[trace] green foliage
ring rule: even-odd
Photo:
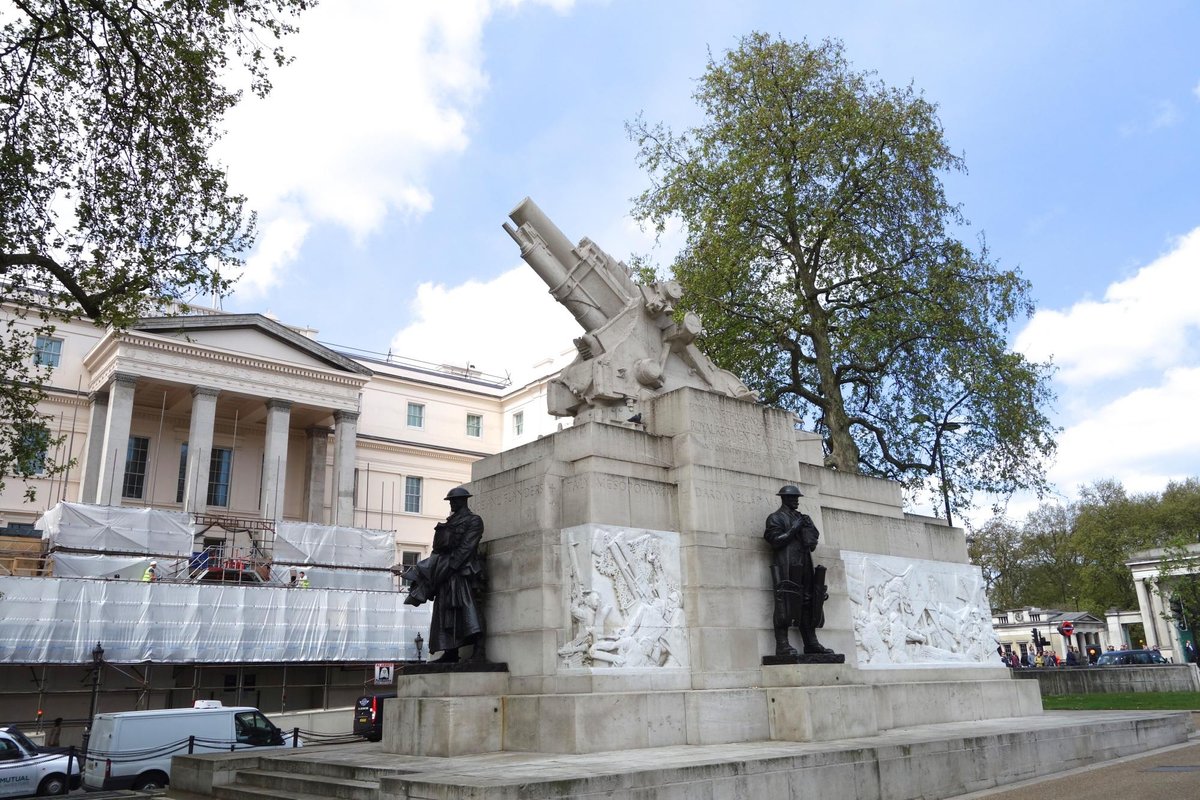
[[[1028,567],[1024,560],[1022,530],[1006,520],[995,518],[968,536],[968,553],[973,563],[981,567],[986,585],[987,594],[993,607],[1003,609],[1016,607]]]
[[[6,422],[0,425],[0,489],[8,478],[24,479],[39,476],[52,476],[65,469],[67,465],[56,463],[50,449],[59,443],[50,437],[48,427],[49,417],[37,411],[37,404],[46,396],[42,386],[50,371],[47,366],[39,365],[29,355],[34,351],[37,335],[49,336],[54,330],[53,326],[38,316],[29,314],[26,309],[16,308],[13,314],[5,318],[0,333],[0,362],[8,366],[6,381],[0,383],[0,419]],[[26,489],[26,498],[34,500],[32,487]],[[26,321],[32,315],[35,321]]]
[[[1076,695],[1043,696],[1042,701],[1045,710],[1200,710],[1200,692],[1124,692],[1120,693],[1100,693]]]
[[[653,185],[635,199],[634,215],[662,231],[673,216],[686,223],[686,243],[672,270],[687,291],[684,302],[702,315],[710,332],[705,349],[717,363],[734,371],[769,403],[793,409],[825,435],[828,465],[896,479],[916,490],[944,463],[954,504],[968,504],[974,491],[1005,493],[1021,488],[1044,488],[1044,462],[1054,453],[1053,429],[1042,409],[1051,399],[1047,365],[1032,364],[1005,347],[1009,324],[1032,310],[1027,283],[1015,272],[998,269],[982,245],[974,251],[952,233],[963,223],[959,208],[945,199],[940,175],[964,166],[946,144],[935,107],[911,88],[891,88],[851,69],[836,41],[813,46],[752,34],[720,61],[710,60],[695,95],[706,122],[680,136],[640,118],[627,127]]]
[[[1161,498],[1146,516],[1145,526],[1152,531],[1157,543],[1164,550],[1157,587],[1165,608],[1174,600],[1181,604],[1187,625],[1194,631],[1200,623],[1200,577],[1196,573],[1200,572],[1200,479],[1190,478],[1182,482],[1172,482],[1163,493]]]
[[[989,598],[994,609],[1028,606],[1086,611],[1103,616],[1111,608],[1127,610],[1139,605],[1127,563],[1136,552],[1159,549],[1164,553],[1159,586],[1165,602],[1176,595],[1200,625],[1200,580],[1180,577],[1179,573],[1197,569],[1197,539],[1200,528],[1200,480],[1194,478],[1171,484],[1160,494],[1128,495],[1120,483],[1108,479],[1081,488],[1079,499],[1067,505],[1042,504],[1019,525],[995,518],[968,538],[971,561],[980,566],[989,585]]]
[[[1080,560],[1078,550],[1072,536],[1073,512],[1069,507],[1047,503],[1040,506],[1028,516],[1023,526],[1022,554],[1026,565],[1026,582],[1021,593],[1023,604],[1075,610],[1080,606],[1080,585],[1077,578]]]
[[[244,198],[229,191],[224,167],[210,156],[224,115],[241,96],[230,84],[239,74],[259,96],[269,91],[268,69],[286,62],[278,41],[293,30],[290,20],[315,0],[148,0],[132,3],[109,0],[17,0],[0,12],[0,300],[15,316],[37,315],[42,323],[85,316],[99,324],[122,326],[145,313],[166,309],[197,294],[227,292],[230,272],[252,241],[254,219],[244,211]],[[4,380],[0,409],[7,423],[31,417],[40,382],[20,368],[31,356],[29,327],[9,327],[0,350]],[[12,474],[12,435],[0,434],[0,475]]]

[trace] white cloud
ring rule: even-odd
[[[1199,101],[1200,99],[1200,83],[1199,81],[1193,89],[1193,93]]]
[[[1193,424],[1197,399],[1200,395],[1200,367],[1191,366],[1169,370],[1158,385],[1141,388],[1109,402],[1089,417],[1068,426],[1059,439],[1059,457],[1049,476],[1060,488],[1067,490],[1105,478],[1117,478],[1129,492],[1161,491],[1170,479],[1179,479],[1196,474],[1196,453],[1200,452],[1200,427]]]
[[[444,0],[434,3],[398,3],[393,0],[355,0],[321,4],[300,19],[300,33],[285,43],[295,62],[273,73],[274,91],[263,101],[249,96],[228,115],[228,136],[220,143],[219,154],[229,166],[233,189],[245,193],[261,215],[263,231],[275,231],[274,243],[266,236],[248,260],[243,287],[260,293],[278,282],[285,265],[295,257],[311,225],[331,222],[361,238],[377,230],[389,214],[420,215],[430,210],[435,200],[426,183],[426,174],[436,161],[462,152],[469,144],[469,117],[488,80],[483,68],[482,29],[497,4],[488,0]],[[555,0],[548,4],[562,11],[571,3]],[[285,227],[293,237],[285,247],[280,241]],[[504,6],[519,6],[519,0],[504,0]]]
[[[262,293],[277,282],[279,274],[288,263],[295,259],[311,225],[294,209],[290,212],[282,207],[274,217],[270,219],[262,226],[252,258],[238,286]]]
[[[1172,126],[1179,120],[1180,116],[1179,112],[1175,104],[1170,101],[1161,101],[1158,105],[1157,110],[1150,123],[1150,129],[1155,130]]]
[[[1059,380],[1075,388],[1100,381],[1119,378],[1148,368],[1162,370],[1195,359],[1193,338],[1200,325],[1200,304],[1195,300],[1200,293],[1200,227],[1175,242],[1174,248],[1127,279],[1110,285],[1102,300],[1082,300],[1066,310],[1039,310],[1016,340],[1015,348],[1037,362],[1052,357],[1060,369]]]
[[[411,305],[413,322],[395,334],[391,344],[392,351],[403,356],[413,356],[425,361],[458,365],[470,364],[484,372],[494,374],[510,373],[515,387],[550,371],[545,359],[556,359],[558,367],[568,362],[561,357],[565,351],[573,351],[572,340],[584,333],[572,316],[549,295],[547,287],[528,266],[522,264],[486,282],[472,281],[452,287],[429,283],[420,284]]]

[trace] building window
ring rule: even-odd
[[[130,436],[128,441],[127,456],[122,489],[122,498],[139,499],[144,499],[145,479],[147,470],[149,438],[145,437]]]
[[[178,476],[176,502],[181,504],[184,500],[186,481],[187,458],[188,446],[187,442],[181,443],[180,454],[179,471]]]
[[[482,416],[475,414],[468,414],[466,426],[468,436],[477,438],[481,436],[482,428]]]
[[[1041,621],[1041,614],[1029,613],[1029,620],[1033,622]]]
[[[523,411],[519,411],[513,414],[513,426],[514,434],[518,436],[522,435],[524,431],[524,416]]]
[[[15,460],[19,475],[34,476],[44,474],[50,440],[49,430],[41,423],[21,423],[18,427],[18,450]]]
[[[407,570],[408,567],[415,566],[421,557],[421,553],[416,551],[408,551],[406,550],[401,552],[401,565]],[[411,586],[412,581],[406,578],[402,578],[402,586],[406,588]]]
[[[36,339],[34,361],[36,365],[41,366],[58,367],[61,359],[62,339],[38,335]]]
[[[207,506],[228,507],[231,478],[232,458],[232,450],[227,448],[214,448],[211,455],[207,497]]]
[[[423,482],[422,478],[409,476],[405,478],[404,511],[408,513],[421,513],[422,486]]]
[[[413,403],[411,402],[407,404],[407,426],[414,428],[423,428],[424,424],[425,408],[424,404]]]

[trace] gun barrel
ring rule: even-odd
[[[531,198],[526,197],[510,212],[509,217],[519,227],[528,223],[542,237],[551,253],[561,264],[569,267],[579,259],[573,254],[574,247],[566,236],[545,214]]]
[[[589,332],[599,329],[624,307],[629,296],[622,296],[612,284],[618,278],[593,271],[563,233],[528,196],[518,204],[509,215],[516,228],[506,223],[503,227],[522,249],[521,256],[548,286],[553,297],[567,308],[584,329]]]

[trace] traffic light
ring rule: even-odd
[[[1178,596],[1172,596],[1169,602],[1171,614],[1176,623],[1178,629],[1182,631],[1188,628],[1186,617],[1182,601]]]

